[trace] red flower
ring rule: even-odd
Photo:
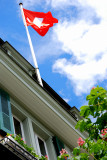
[[[95,87],[95,86],[91,88],[93,89],[97,88]]]
[[[85,142],[81,137],[77,139],[79,140],[77,142],[79,146],[83,146],[83,145]]]
[[[48,156],[46,154],[45,157],[46,158],[48,159]]]
[[[23,141],[23,138],[20,139]]]

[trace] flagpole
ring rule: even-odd
[[[43,87],[42,79],[41,78],[38,66],[36,58],[34,51],[34,50],[31,39],[28,29],[25,18],[22,5],[24,4],[20,3],[19,3],[22,15],[23,21],[25,26],[28,39],[31,51],[33,59],[34,64],[35,66],[35,70],[37,77],[37,79],[40,85]]]

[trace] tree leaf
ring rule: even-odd
[[[80,154],[80,147],[77,147],[73,149],[73,155],[76,156]]]

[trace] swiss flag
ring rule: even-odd
[[[38,32],[38,35],[39,33],[42,37],[43,36],[48,32],[49,28],[53,26],[54,23],[58,23],[58,20],[52,16],[51,12],[50,11],[46,13],[40,12],[36,12],[28,10],[27,10],[23,8],[23,10],[25,18],[27,25],[28,26],[30,26]]]

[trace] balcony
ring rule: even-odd
[[[14,160],[37,160],[36,158],[27,151],[19,144],[12,138],[10,137],[4,137],[4,138],[0,140],[0,157],[3,157],[3,160],[11,160],[9,159]]]

